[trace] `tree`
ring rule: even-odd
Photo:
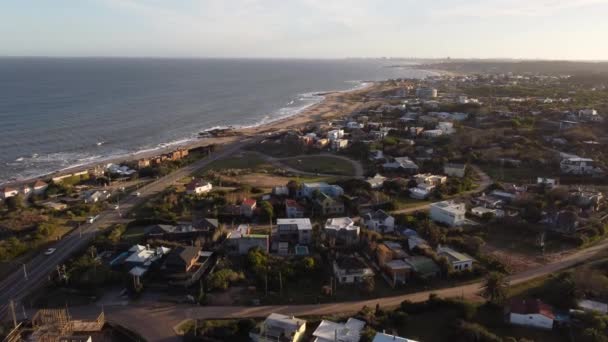
[[[365,277],[361,283],[360,287],[362,291],[366,294],[372,294],[375,289],[375,281],[373,277]]]
[[[583,341],[588,342],[607,342],[608,340],[606,336],[603,332],[593,328],[588,328],[583,331],[582,338],[583,336]]]
[[[260,204],[261,211],[263,218],[267,219],[268,220],[272,219],[274,216],[274,209],[271,203],[267,201],[262,201]]]
[[[504,274],[496,272],[491,272],[486,278],[482,287],[481,296],[485,298],[489,303],[496,304],[498,305],[503,303],[507,296],[508,289],[509,287],[509,283]]]

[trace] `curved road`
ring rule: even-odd
[[[481,300],[478,294],[482,282],[477,282],[460,286],[368,300],[322,304],[296,305],[255,306],[251,307],[237,306],[203,306],[181,305],[162,305],[151,303],[111,306],[105,306],[106,317],[110,320],[136,331],[149,341],[181,341],[172,329],[183,320],[190,319],[253,318],[264,317],[273,312],[297,316],[343,314],[355,313],[364,306],[373,307],[378,304],[382,307],[395,307],[405,300],[416,302],[427,300],[430,294],[434,293],[442,297],[462,297],[473,300]],[[604,241],[596,245],[569,255],[559,261],[526,271],[509,277],[511,284],[518,284],[536,278],[548,275],[574,266],[592,258],[608,247],[608,241]],[[99,313],[100,307],[96,306],[85,306],[87,307],[70,308],[71,313],[77,315],[91,315]]]

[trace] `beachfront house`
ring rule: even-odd
[[[19,193],[18,189],[11,187],[4,187],[0,193],[0,198],[4,200],[18,195]]]

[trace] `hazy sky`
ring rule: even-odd
[[[363,57],[497,57],[608,60],[608,0],[0,0],[0,56],[128,56],[191,57],[302,57],[306,58]]]

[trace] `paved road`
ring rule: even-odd
[[[149,341],[180,341],[179,337],[175,335],[173,328],[182,321],[188,319],[253,318],[264,317],[273,312],[298,316],[344,314],[355,313],[364,306],[375,307],[378,303],[381,307],[388,308],[398,306],[402,301],[407,300],[415,302],[427,300],[430,294],[434,293],[442,297],[461,297],[472,300],[482,300],[478,295],[481,283],[478,282],[455,287],[375,299],[315,305],[286,305],[246,307],[242,306],[210,306],[204,307],[188,305],[164,305],[156,303],[144,303],[121,306],[106,306],[105,310],[107,318],[139,333]],[[591,259],[600,252],[605,251],[608,246],[608,241],[604,241],[594,246],[576,252],[558,261],[511,276],[509,280],[513,285],[560,271]],[[82,315],[89,316],[99,313],[100,308],[96,305],[69,309],[74,316]]]
[[[73,231],[50,247],[57,248],[56,252],[49,256],[41,254],[35,257],[25,265],[27,272],[27,279],[22,268],[12,273],[0,282],[0,319],[5,318],[8,313],[8,305],[11,300],[15,301],[17,310],[21,313],[21,306],[20,302],[27,294],[45,281],[49,275],[53,272],[74,253],[86,247],[100,230],[115,222],[119,222],[121,218],[118,210],[106,210],[100,214],[98,219],[94,223],[83,226],[79,229]],[[135,206],[143,202],[162,191],[179,180],[190,175],[194,172],[205,167],[215,160],[232,155],[244,146],[253,142],[255,138],[245,138],[237,143],[226,145],[219,151],[206,158],[193,163],[142,187],[137,191],[142,195],[138,197],[131,195],[120,203],[120,212],[127,212]]]

